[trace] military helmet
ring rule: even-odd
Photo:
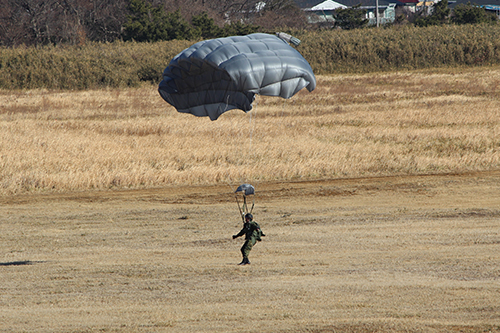
[[[251,220],[253,220],[253,215],[251,213],[247,213],[245,216],[245,220],[247,218]]]

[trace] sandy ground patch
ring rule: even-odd
[[[241,240],[230,239],[242,226],[230,186],[190,186],[128,191],[108,191],[2,197],[0,203],[0,317],[1,332],[84,332],[105,331],[136,332],[387,332],[469,332],[500,331],[500,171],[465,174],[367,178],[284,183],[257,183],[255,217],[267,235],[251,252],[251,266],[239,267]]]

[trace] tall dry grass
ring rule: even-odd
[[[319,76],[317,89],[313,93],[301,92],[290,100],[258,97],[253,111],[248,114],[238,111],[229,111],[216,121],[178,113],[160,98],[154,86],[145,86],[135,89],[112,89],[71,92],[46,90],[4,91],[0,92],[0,194],[7,195],[37,191],[75,191],[93,189],[157,187],[173,184],[201,184],[255,182],[282,180],[457,172],[498,169],[500,165],[500,67],[486,68],[377,74]]]

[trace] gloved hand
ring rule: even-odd
[[[236,235],[233,235],[232,237],[233,239],[237,238]]]

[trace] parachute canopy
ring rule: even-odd
[[[253,186],[249,184],[242,184],[236,189],[235,193],[242,192],[243,192],[244,195],[253,195],[255,192],[255,190]]]
[[[172,105],[180,112],[189,113],[199,116],[208,116],[211,120],[215,120],[223,113],[232,109],[240,109],[246,112],[250,111],[256,94],[271,96],[279,96],[286,99],[291,97],[304,87],[311,91],[316,87],[316,80],[311,67],[298,51],[289,45],[286,40],[274,35],[259,33],[243,36],[237,36],[214,39],[199,42],[186,49],[173,58],[163,73],[163,79],[159,86],[159,92],[163,99]]]

